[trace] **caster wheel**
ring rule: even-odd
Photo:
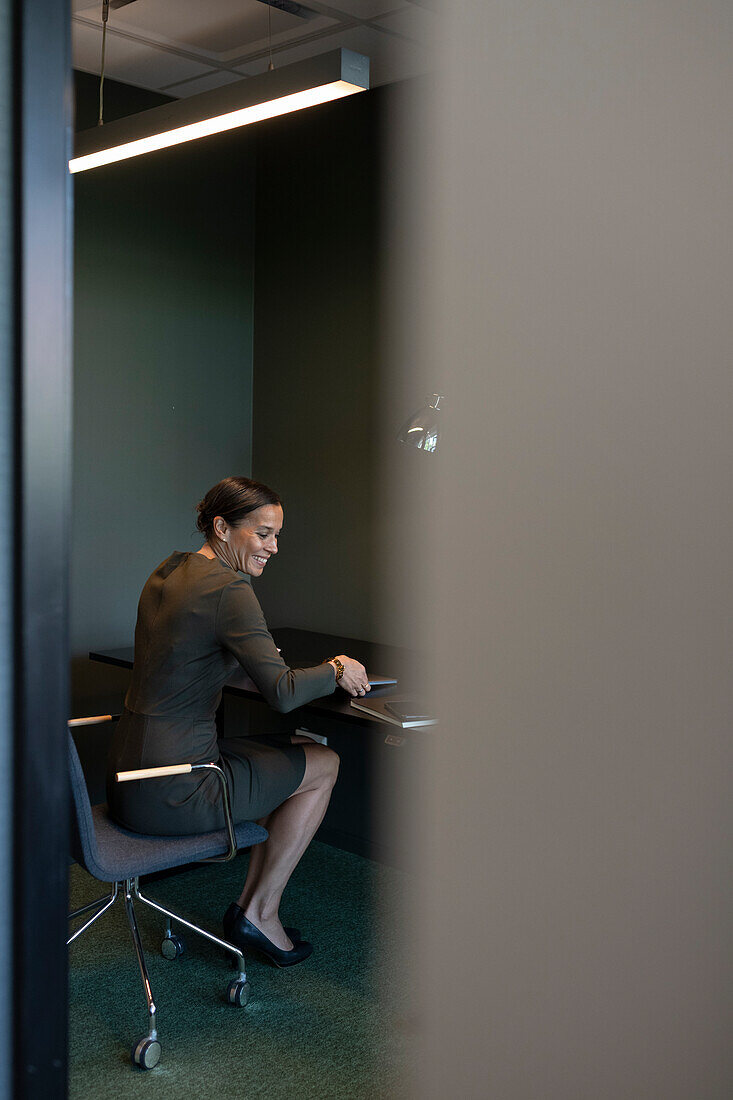
[[[161,953],[163,957],[169,960],[173,960],[181,957],[185,950],[185,943],[182,937],[173,934],[164,938],[161,944]]]
[[[227,998],[228,1002],[239,1007],[243,1007],[249,1002],[250,989],[250,985],[248,981],[243,981],[239,979],[233,979],[229,984],[227,990]]]
[[[161,1045],[158,1041],[146,1036],[137,1042],[132,1048],[131,1057],[133,1064],[138,1066],[143,1069],[152,1069],[157,1065],[160,1059],[161,1051]]]

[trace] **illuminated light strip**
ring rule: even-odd
[[[342,80],[304,91],[295,93],[276,100],[248,107],[209,119],[70,160],[69,171],[75,173],[173,146],[192,140],[244,126],[309,107],[336,100],[366,90]]]
[[[70,173],[76,173],[137,156],[342,98],[369,89],[369,58],[342,48],[187,98],[176,100],[76,135],[75,155],[69,162]]]

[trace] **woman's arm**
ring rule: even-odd
[[[359,662],[345,655],[341,654],[327,662],[333,665],[335,671],[337,684],[349,694],[356,697],[371,690],[365,667]]]
[[[216,636],[219,643],[233,654],[254,682],[272,709],[285,713],[313,700],[333,692],[336,685],[336,672],[330,660],[314,668],[290,669],[283,660],[269,632],[259,603],[249,583],[237,579],[222,590],[216,621]]]

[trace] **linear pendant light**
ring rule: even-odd
[[[348,96],[369,89],[369,58],[343,48],[185,99],[178,100],[80,133],[76,136],[75,155],[69,163],[70,172],[75,173],[136,156]]]

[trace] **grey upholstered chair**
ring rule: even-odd
[[[166,928],[161,948],[164,957],[175,960],[183,951],[183,940],[172,928],[172,921],[204,937],[235,957],[239,975],[229,982],[226,997],[231,1004],[244,1007],[250,995],[244,960],[241,951],[142,894],[139,887],[139,877],[199,861],[218,862],[232,859],[239,849],[267,840],[267,830],[251,822],[232,824],[227,777],[216,763],[174,765],[167,768],[146,769],[118,774],[118,781],[145,779],[155,780],[158,776],[205,769],[213,771],[220,779],[226,828],[212,833],[180,837],[141,836],[121,828],[109,818],[105,804],[91,806],[84,776],[74,741],[69,730],[70,773],[77,827],[73,832],[72,856],[95,878],[113,885],[111,893],[71,913],[70,921],[87,913],[94,913],[67,941],[68,946],[112,906],[119,896],[123,898],[148,1005],[148,1032],[132,1046],[133,1064],[149,1070],[158,1063],[161,1051],[156,1022],[156,1011],[134,910],[135,899],[166,917]],[[93,718],[72,720],[68,726],[110,721],[117,716],[102,716]]]

